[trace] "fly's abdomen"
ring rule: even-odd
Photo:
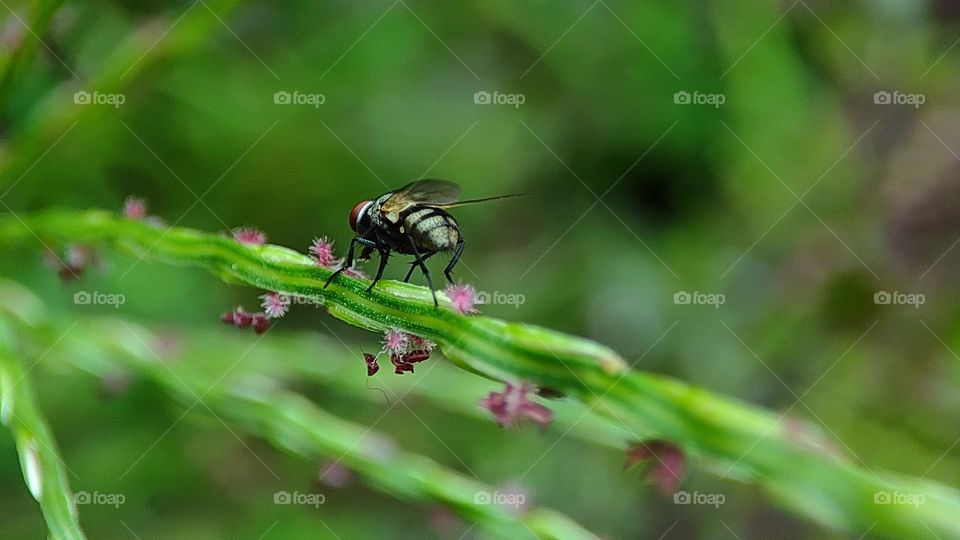
[[[450,215],[441,209],[435,208],[423,208],[410,213],[404,220],[404,227],[409,230],[414,241],[421,251],[444,251],[454,249],[458,242],[460,236],[458,224]]]

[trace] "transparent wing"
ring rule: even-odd
[[[456,202],[460,194],[461,188],[456,184],[447,180],[422,179],[410,183],[398,189],[382,204],[382,211],[393,221],[397,220],[392,218],[415,204],[446,205]]]

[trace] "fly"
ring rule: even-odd
[[[394,252],[415,257],[403,281],[407,283],[418,266],[426,279],[433,295],[434,305],[438,305],[433,283],[425,261],[437,253],[450,252],[452,256],[444,271],[447,280],[453,284],[452,272],[462,256],[465,243],[459,224],[447,209],[455,207],[517,196],[507,195],[462,201],[458,201],[461,189],[457,184],[446,180],[422,179],[410,183],[394,191],[388,192],[372,200],[361,201],[350,211],[349,222],[355,235],[350,244],[346,262],[327,279],[324,288],[339,274],[354,264],[356,244],[363,246],[359,258],[366,261],[375,249],[379,255],[379,264],[376,275],[366,291],[370,291],[381,278],[390,254]]]

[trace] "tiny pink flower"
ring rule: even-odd
[[[353,265],[344,269],[343,273],[351,277],[359,279],[366,279],[369,277],[365,273],[358,269]]]
[[[93,263],[96,258],[96,254],[94,250],[88,246],[76,245],[68,245],[65,251],[65,261],[68,266],[81,268]]]
[[[466,284],[451,284],[445,289],[445,293],[452,303],[454,308],[458,313],[465,314],[478,312],[475,306],[478,302],[476,291],[473,286]]]
[[[325,236],[319,238],[315,238],[309,248],[310,253],[317,265],[329,268],[339,266],[343,261],[335,256],[334,247],[334,241]]]
[[[395,355],[401,355],[407,352],[410,342],[410,335],[396,328],[391,328],[384,333],[383,346],[383,352]]]
[[[655,460],[648,474],[661,493],[668,495],[674,494],[679,486],[685,469],[685,455],[681,449],[668,441],[658,440],[652,440],[644,442],[631,442],[627,451],[627,460],[625,464],[625,470],[642,461]]]
[[[330,462],[321,467],[321,471],[318,477],[318,481],[329,487],[337,489],[342,488],[349,484],[353,478],[353,473],[343,465],[338,462]]]
[[[545,429],[552,420],[552,412],[544,406],[529,400],[527,396],[531,386],[527,383],[517,385],[507,382],[503,392],[492,392],[481,401],[481,405],[492,413],[498,423],[504,427],[514,427],[524,420],[530,420]]]
[[[267,237],[262,231],[251,227],[241,227],[233,231],[233,236],[235,240],[243,244],[258,245],[262,245],[266,243]]]
[[[140,220],[145,218],[147,210],[145,201],[141,198],[133,196],[128,196],[124,202],[123,215],[128,218]]]
[[[63,258],[59,257],[56,252],[49,249],[45,251],[43,256],[45,264],[50,268],[56,271],[61,279],[65,281],[70,281],[79,279],[88,267],[96,267],[100,265],[101,261],[97,252],[93,247],[76,244],[72,244],[65,247],[63,254]]]
[[[269,318],[282,318],[288,311],[291,303],[290,296],[274,292],[269,292],[259,297],[262,301],[261,305],[264,310],[265,315]]]

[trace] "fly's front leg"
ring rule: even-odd
[[[354,257],[356,245],[360,244],[367,248],[373,248],[380,249],[379,245],[374,241],[356,235],[351,241],[348,251],[346,262],[337,269],[331,275],[326,281],[323,288],[326,289],[333,279],[338,275],[354,264]]]
[[[367,288],[365,292],[370,292],[378,281],[380,280],[384,271],[388,258],[390,254],[390,250],[384,249],[378,247],[379,255],[380,258],[377,272],[372,282]]]

